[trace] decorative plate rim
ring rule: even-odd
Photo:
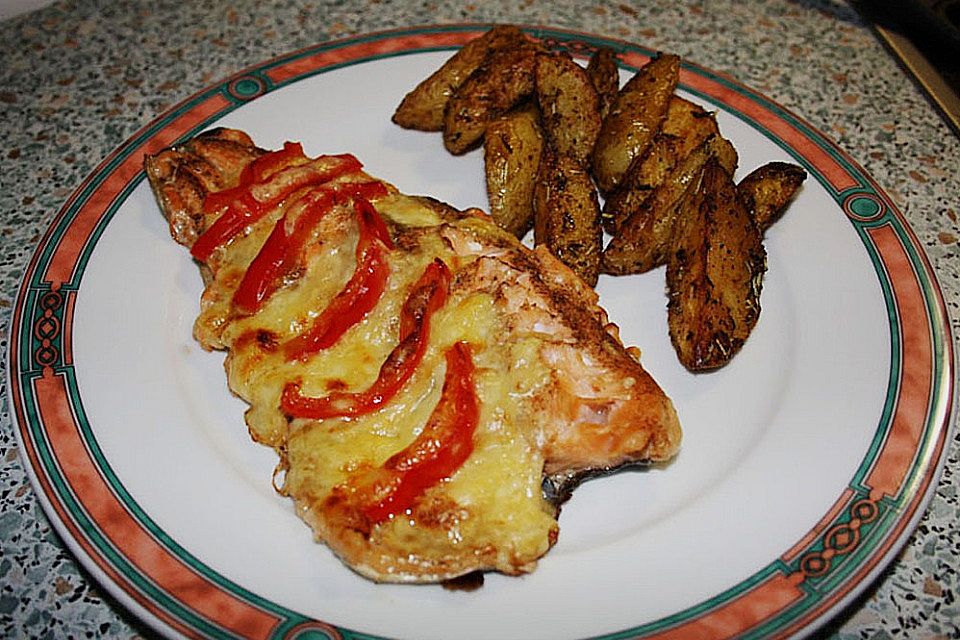
[[[317,621],[258,596],[211,570],[157,527],[113,475],[90,430],[74,376],[71,339],[74,304],[86,261],[113,215],[143,178],[142,156],[195,134],[248,101],[311,76],[367,61],[457,47],[489,26],[480,24],[418,26],[359,35],[318,44],[254,65],[185,99],[139,130],[105,159],[70,196],[45,233],[27,267],[12,311],[8,353],[8,395],[22,458],[43,507],[70,548],[117,598],[161,631],[212,637],[369,637],[363,633]],[[681,73],[682,88],[743,118],[805,166],[847,216],[867,250],[883,291],[891,333],[891,368],[883,412],[868,453],[836,502],[800,540],[761,570],[725,592],[661,619],[602,637],[607,639],[630,637],[706,637],[790,635],[808,633],[862,591],[905,543],[931,498],[945,460],[945,447],[955,406],[953,343],[942,293],[928,258],[895,204],[852,158],[807,122],[770,99],[724,75],[685,61]],[[636,69],[655,52],[625,41],[550,27],[524,26],[525,31],[579,56],[602,44],[616,48],[625,69]],[[132,547],[109,537],[108,517],[125,520],[155,554],[149,558],[129,555]],[[173,576],[202,596],[182,599],[164,589]]]

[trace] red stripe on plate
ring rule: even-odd
[[[266,74],[274,83],[280,83],[327,67],[368,57],[381,56],[408,51],[451,46],[460,46],[484,33],[483,28],[475,31],[462,31],[442,33],[403,35],[381,40],[366,41],[322,51],[312,55],[293,60],[283,65],[267,70]]]
[[[48,371],[35,384],[36,399],[54,456],[76,499],[114,548],[158,587],[185,605],[189,604],[198,615],[225,629],[249,638],[268,638],[281,622],[278,618],[235,597],[200,575],[158,543],[130,514],[110,489],[90,455],[73,414],[63,378]],[[83,546],[86,553],[136,600],[154,615],[171,623],[177,623],[145,595],[140,593],[127,577],[118,574],[98,549],[92,546],[85,535],[75,535],[74,539]],[[58,504],[57,509],[65,523],[71,521]]]
[[[782,560],[787,563],[791,562],[803,552],[827,530],[827,528],[833,525],[839,515],[849,506],[851,498],[855,493],[850,489],[846,489],[839,498],[818,523],[799,541],[782,556]]]
[[[927,312],[923,292],[903,243],[892,226],[884,225],[866,230],[880,255],[889,278],[896,303],[897,324],[900,328],[900,353],[906,356],[901,358],[896,405],[887,437],[865,482],[872,490],[871,497],[876,500],[884,495],[895,497],[904,489],[903,482],[913,465],[927,425],[933,384],[933,346],[930,332],[931,320]]]
[[[689,71],[681,68],[680,83],[708,95],[727,108],[743,113],[783,141],[819,170],[835,190],[839,192],[860,185],[853,176],[830,155],[823,147],[783,119],[782,116],[768,109],[743,92],[747,91],[731,78],[727,81],[737,86],[732,87],[708,77],[706,70]],[[634,52],[626,52],[621,55],[621,60],[634,67],[639,67],[649,61],[650,57]]]
[[[916,518],[923,514],[917,511],[926,505],[930,485],[937,476],[935,465],[928,468],[921,481],[915,488],[912,500],[904,508],[895,526],[885,533],[882,543],[872,550],[871,554],[845,581],[843,585],[818,602],[817,606],[778,633],[778,637],[789,637],[815,622],[840,603],[859,586],[869,584],[869,580],[876,578],[874,574],[891,553],[898,549],[904,537],[912,531],[917,522]],[[931,455],[933,460],[939,460],[947,441],[948,428],[944,425]]]
[[[692,638],[700,640],[716,640],[733,637],[750,629],[756,625],[771,618],[805,596],[805,592],[799,587],[804,578],[803,574],[796,573],[789,575],[775,574],[740,597],[712,611],[678,626],[653,636],[657,640],[686,640]]]
[[[21,428],[25,454],[30,461],[32,468],[36,470],[36,478],[44,496],[48,497],[50,506],[55,512],[57,518],[69,532],[69,540],[78,545],[89,559],[95,563],[104,572],[106,581],[121,587],[139,604],[152,614],[175,629],[191,637],[197,637],[196,632],[177,618],[169,615],[162,609],[154,607],[151,601],[142,596],[136,589],[129,588],[127,582],[111,563],[106,561],[101,554],[101,550],[88,541],[84,532],[76,523],[71,512],[62,502],[63,497],[59,489],[53,488],[47,471],[48,467],[40,461],[30,433],[26,429]],[[21,414],[21,406],[18,401],[17,406],[19,425],[27,424]],[[52,370],[48,368],[44,370],[44,377],[53,378]],[[40,410],[41,415],[46,414],[45,407]]]
[[[827,180],[836,192],[859,186],[858,181],[842,166],[834,159],[826,149],[797,129],[781,117],[736,89],[697,73],[681,71],[681,82],[714,98],[726,107],[734,109],[745,114],[765,129],[786,143],[791,149],[799,154],[819,170],[820,174]]]
[[[88,242],[91,234],[117,197],[127,185],[142,170],[144,154],[155,152],[168,145],[212,116],[222,112],[228,103],[221,95],[215,95],[186,112],[161,130],[140,148],[132,151],[123,150],[113,153],[92,175],[96,175],[122,151],[127,156],[105,179],[103,183],[81,207],[71,220],[69,227],[58,244],[43,277],[54,289],[71,280],[80,257]],[[87,186],[83,185],[78,192]]]

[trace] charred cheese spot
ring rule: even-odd
[[[332,379],[327,381],[325,386],[327,391],[343,391],[348,389],[349,385],[345,381],[338,379]]]
[[[275,351],[279,345],[279,337],[276,333],[263,329],[248,332],[240,336],[234,343],[234,348],[239,350],[244,349],[254,349],[258,348],[263,351],[270,352]]]

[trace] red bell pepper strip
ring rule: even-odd
[[[248,267],[240,284],[234,294],[232,301],[235,308],[242,313],[250,314],[256,311],[278,286],[277,282],[286,265],[286,258],[288,251],[287,240],[282,219],[275,227],[257,255]]]
[[[249,183],[262,182],[272,175],[298,161],[307,159],[300,142],[295,143],[287,141],[282,149],[274,152],[268,153],[256,159],[245,167],[243,171],[248,174],[247,178]]]
[[[394,348],[381,367],[376,381],[365,391],[353,393],[347,392],[335,392],[323,397],[302,396],[300,381],[286,384],[281,397],[281,408],[290,416],[317,419],[340,417],[353,417],[371,413],[391,400],[412,376],[422,360],[426,350],[431,316],[445,304],[449,290],[451,275],[445,263],[438,259],[429,265],[411,291],[401,313],[401,326],[407,328],[407,335],[401,335],[399,344]]]
[[[232,238],[240,233],[247,225],[252,224],[261,218],[265,212],[253,198],[247,193],[233,201],[229,208],[211,224],[211,226],[198,237],[190,249],[191,254],[196,260],[205,261],[220,246],[224,245]]]
[[[240,183],[235,187],[222,191],[209,194],[204,201],[204,212],[211,213],[225,209],[206,231],[198,237],[191,248],[192,257],[204,262],[219,247],[227,243],[249,225],[258,221],[293,192],[306,187],[326,183],[342,175],[360,170],[362,166],[354,156],[348,154],[332,156],[321,156],[314,161],[329,161],[331,166],[320,169],[299,161],[306,159],[299,144],[286,143],[283,150],[270,153],[255,160],[241,172]],[[254,188],[267,186],[274,181],[278,184],[272,197],[262,202],[253,195]]]
[[[353,182],[325,185],[310,191],[305,197],[306,202],[301,214],[297,218],[291,230],[288,222],[287,227],[289,239],[289,252],[288,259],[291,263],[298,259],[310,239],[311,234],[318,223],[335,205],[345,203],[348,199],[367,201],[385,196],[388,192],[385,184],[379,181],[357,183]],[[381,239],[387,247],[392,247],[392,240],[387,232]],[[387,229],[374,209],[374,215],[379,225],[377,229]]]
[[[354,203],[359,229],[359,237],[356,249],[357,266],[350,280],[318,317],[307,332],[289,341],[283,346],[289,360],[304,360],[318,351],[328,348],[337,342],[344,333],[363,319],[376,305],[384,292],[389,274],[389,268],[384,258],[383,248],[392,249],[394,244],[383,221],[368,200],[356,199]]]
[[[320,187],[308,193],[291,230],[286,214],[279,220],[258,254],[250,264],[233,297],[233,303],[237,310],[243,313],[254,313],[279,287],[281,277],[299,261],[312,230],[327,213],[337,204],[348,198],[358,198],[377,197],[388,193],[384,184],[379,182],[345,183]],[[375,210],[373,214],[381,226],[386,229]],[[385,231],[388,243],[390,239],[389,233]],[[361,225],[361,239],[364,234]],[[361,256],[358,251],[358,265]]]
[[[278,205],[292,193],[307,187],[323,185],[341,176],[360,171],[362,164],[353,156],[349,154],[320,156],[311,162],[287,167],[271,175],[267,179],[250,184],[250,191],[263,208],[270,209]],[[256,198],[256,192],[263,192],[273,195],[264,199]]]
[[[447,368],[440,399],[422,431],[411,444],[388,459],[380,470],[373,472],[374,481],[371,493],[375,502],[362,507],[363,514],[374,524],[409,509],[424,492],[450,476],[466,462],[475,447],[473,437],[479,421],[479,404],[475,388],[474,367],[470,345],[465,342],[457,342],[445,352]]]
[[[263,215],[266,211],[253,196],[249,188],[254,184],[265,181],[273,174],[301,160],[307,160],[299,143],[285,142],[283,149],[265,154],[249,163],[242,171],[237,186],[209,194],[204,199],[203,208],[206,213],[212,213],[227,207],[226,211],[199,237],[191,248],[191,253],[197,260],[205,260],[219,246],[225,243]]]
[[[305,360],[318,351],[331,347],[352,327],[360,322],[376,305],[385,290],[389,272],[382,249],[379,245],[374,244],[367,247],[358,258],[358,268],[346,285],[315,320],[307,332],[291,340],[284,345],[285,354],[289,360]]]
[[[283,149],[268,153],[255,159],[242,169],[237,186],[209,194],[204,200],[203,205],[205,213],[213,213],[224,207],[231,205],[234,200],[240,199],[249,194],[249,188],[252,184],[265,181],[275,173],[302,160],[307,160],[300,143],[285,142]]]

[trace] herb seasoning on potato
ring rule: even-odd
[[[678,218],[672,252],[667,266],[668,312],[669,335],[682,365],[693,371],[714,369],[727,363],[742,346],[759,318],[762,276],[766,267],[760,232],[740,198],[731,176],[715,157],[711,157],[703,168],[698,187],[690,190],[684,198]]]
[[[484,137],[484,162],[486,182],[491,217],[500,226],[520,239],[534,226],[533,195],[538,173],[543,146],[543,137],[537,109],[531,105],[503,116],[489,125]]]
[[[754,170],[737,185],[733,182],[739,161],[736,149],[722,134],[714,113],[676,94],[680,76],[680,57],[665,52],[645,63],[622,88],[616,52],[600,46],[583,65],[566,51],[552,51],[514,27],[498,26],[468,45],[402,100],[393,121],[404,127],[441,131],[448,151],[462,155],[482,143],[490,216],[500,226],[520,239],[533,227],[535,243],[548,249],[586,283],[594,287],[601,273],[617,276],[647,272],[666,265],[669,334],[680,361],[694,373],[722,367],[739,350],[757,321],[764,263],[763,233],[786,209],[807,176],[801,166],[773,161]],[[611,237],[604,248],[604,229]]]
[[[668,104],[678,83],[680,60],[677,55],[664,54],[655,58],[645,65],[624,85],[604,121],[595,147],[592,162],[594,175],[601,193],[609,193],[616,187],[634,159],[644,151],[660,127],[666,116]]]

